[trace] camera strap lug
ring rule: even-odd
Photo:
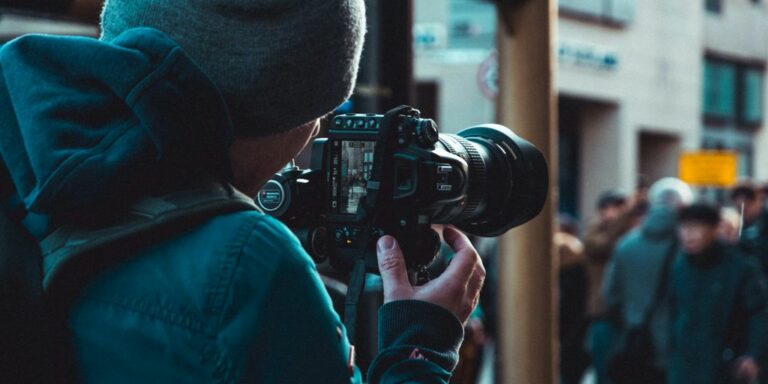
[[[416,276],[416,285],[419,286],[427,284],[431,279],[430,273],[426,265],[422,265],[418,267],[418,268]]]

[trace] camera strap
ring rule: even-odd
[[[356,260],[350,275],[347,291],[345,298],[344,323],[347,333],[348,338],[351,344],[355,344],[357,318],[360,299],[365,287],[366,267],[364,257]]]
[[[393,198],[394,184],[394,153],[398,143],[399,124],[397,124],[401,116],[417,116],[420,112],[408,106],[399,106],[389,111],[383,116],[380,126],[379,135],[376,141],[374,152],[374,161],[370,177],[366,185],[367,193],[361,200],[357,218],[367,223],[363,230],[359,244],[360,256],[355,262],[350,276],[345,303],[344,322],[350,342],[354,344],[356,336],[356,327],[360,298],[365,288],[366,260],[372,257],[375,261],[375,246],[371,247],[371,242],[377,241],[379,237],[373,236],[373,229],[380,225],[381,213],[386,212],[390,205]],[[373,248],[373,255],[369,254]]]
[[[394,153],[398,145],[398,131],[401,127],[397,123],[402,116],[418,116],[420,112],[408,106],[400,106],[387,112],[382,119],[379,134],[374,151],[374,162],[369,180],[367,184],[367,193],[361,202],[363,210],[358,212],[359,218],[363,219],[368,217],[373,219],[367,221],[371,227],[378,224],[379,213],[387,210],[393,198],[394,185]],[[367,244],[362,245],[367,249]]]

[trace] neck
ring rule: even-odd
[[[694,265],[705,268],[717,264],[721,259],[723,254],[722,250],[722,246],[719,242],[715,241],[703,250],[697,253],[686,252],[687,257]]]

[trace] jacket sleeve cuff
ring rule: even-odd
[[[458,350],[463,338],[464,329],[459,320],[449,311],[437,305],[422,301],[414,300],[403,300],[385,304],[379,311],[379,353],[369,369],[369,382],[378,383],[381,376],[388,369],[394,365],[409,359],[425,360],[429,363],[436,365],[448,377],[458,363]]]

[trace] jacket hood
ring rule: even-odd
[[[663,207],[654,207],[649,212],[641,227],[642,234],[652,238],[666,238],[672,236],[676,236],[677,226],[677,216],[675,211],[671,209]]]
[[[45,214],[70,214],[86,208],[90,211],[95,207],[130,201],[159,183],[179,175],[202,171],[223,179],[229,178],[228,150],[232,130],[226,106],[216,87],[178,45],[160,31],[147,28],[136,28],[125,32],[108,42],[82,37],[27,35],[6,44],[0,50],[0,152],[16,191],[28,211]]]

